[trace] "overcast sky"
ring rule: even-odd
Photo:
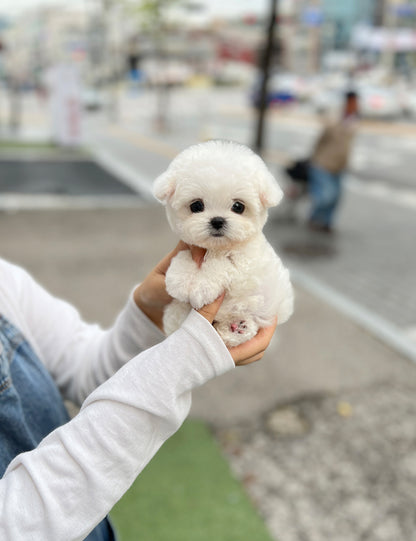
[[[224,15],[235,15],[241,13],[256,13],[264,11],[270,0],[196,0],[205,5],[208,13],[213,14],[217,13]],[[15,15],[28,8],[44,4],[49,5],[67,5],[69,4],[82,7],[87,5],[91,0],[4,0],[0,0],[0,14]]]

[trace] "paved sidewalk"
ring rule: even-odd
[[[276,337],[262,362],[233,371],[194,392],[192,415],[203,419],[212,426],[236,474],[244,484],[277,541],[357,541],[410,541],[414,540],[416,509],[416,367],[366,332],[352,321],[298,286],[296,290],[296,311],[291,321],[277,329]],[[160,206],[148,206],[120,209],[0,212],[0,231],[14,233],[0,236],[0,250],[3,256],[25,266],[54,293],[75,303],[87,319],[109,324],[132,287],[175,242]]]

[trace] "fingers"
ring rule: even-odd
[[[244,366],[258,361],[261,360],[264,354],[264,352],[262,352],[262,353],[245,360],[241,361],[235,362],[236,366]]]
[[[224,293],[219,297],[212,303],[208,305],[203,306],[201,309],[197,310],[205,319],[207,319],[210,324],[212,324],[219,309],[223,301],[225,293]]]
[[[199,267],[200,267],[204,259],[206,251],[205,249],[197,246],[190,246],[183,241],[179,241],[175,248],[164,257],[157,265],[157,269],[159,273],[165,275],[167,270],[168,269],[172,259],[181,251],[189,249],[191,252],[192,257]]]
[[[146,316],[162,330],[163,330],[162,320],[164,307],[171,301],[171,297],[167,293],[165,285],[165,275],[172,259],[178,252],[189,248],[184,242],[180,241],[174,249],[164,257],[146,277],[138,287],[134,290],[134,299],[137,305]]]
[[[204,260],[205,252],[206,254],[206,249],[197,246],[191,245],[190,248],[191,254],[193,259],[197,264],[200,268]]]

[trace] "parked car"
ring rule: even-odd
[[[82,90],[81,100],[83,108],[88,111],[98,111],[105,107],[107,102],[106,97],[104,91],[91,87],[87,87]]]
[[[275,73],[269,79],[268,84],[267,105],[279,105],[292,103],[297,101],[301,101],[305,98],[308,88],[307,82],[301,77],[295,74],[287,73]],[[256,81],[250,93],[250,101],[256,108],[259,104],[261,83],[261,78],[257,77]]]
[[[210,74],[214,84],[224,86],[230,86],[243,84],[248,85],[252,81],[254,68],[252,66],[242,62],[225,61],[220,63],[216,63],[210,71]]]
[[[318,89],[313,95],[311,99],[311,103],[313,108],[315,112],[320,113],[326,113],[337,116],[341,114],[344,98],[344,92],[339,90],[323,89]]]
[[[358,89],[359,99],[359,109],[361,117],[372,118],[379,118],[392,119],[400,117],[403,111],[403,106],[402,99],[397,90],[392,87],[370,86],[363,86]]]
[[[358,85],[355,89],[358,95],[358,108],[361,118],[394,119],[399,118],[403,112],[403,99],[400,93],[394,87],[390,87],[366,85]],[[341,115],[344,102],[345,91],[337,90],[323,90],[316,93],[311,101],[313,107],[315,111],[321,113],[325,112],[337,115]]]
[[[403,110],[404,114],[412,120],[416,120],[416,89],[410,88],[409,88],[405,94],[403,101]]]
[[[143,66],[142,66],[145,82],[151,86],[157,86],[161,85],[166,86],[181,86],[186,84],[191,78],[193,74],[193,70],[188,63],[173,59],[149,59],[143,62]]]

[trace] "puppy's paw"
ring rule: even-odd
[[[195,274],[198,270],[197,264],[193,261],[189,251],[180,251],[172,260],[165,277],[166,289],[169,295],[178,300],[185,303],[189,302],[192,279]]]
[[[216,300],[223,292],[228,290],[231,284],[232,276],[227,271],[222,268],[220,269],[214,265],[212,261],[206,261],[202,266],[200,270],[194,275],[190,290],[190,294],[189,301],[193,308],[198,309],[207,304],[209,304]]]
[[[214,326],[227,346],[231,347],[236,346],[249,340],[257,334],[258,330],[257,324],[252,320],[246,320],[238,319],[232,322],[226,321],[214,323]]]
[[[189,302],[193,308],[198,310],[205,305],[209,304],[213,302],[221,295],[224,290],[221,286],[221,284],[204,282],[197,283],[193,283],[189,294]]]

